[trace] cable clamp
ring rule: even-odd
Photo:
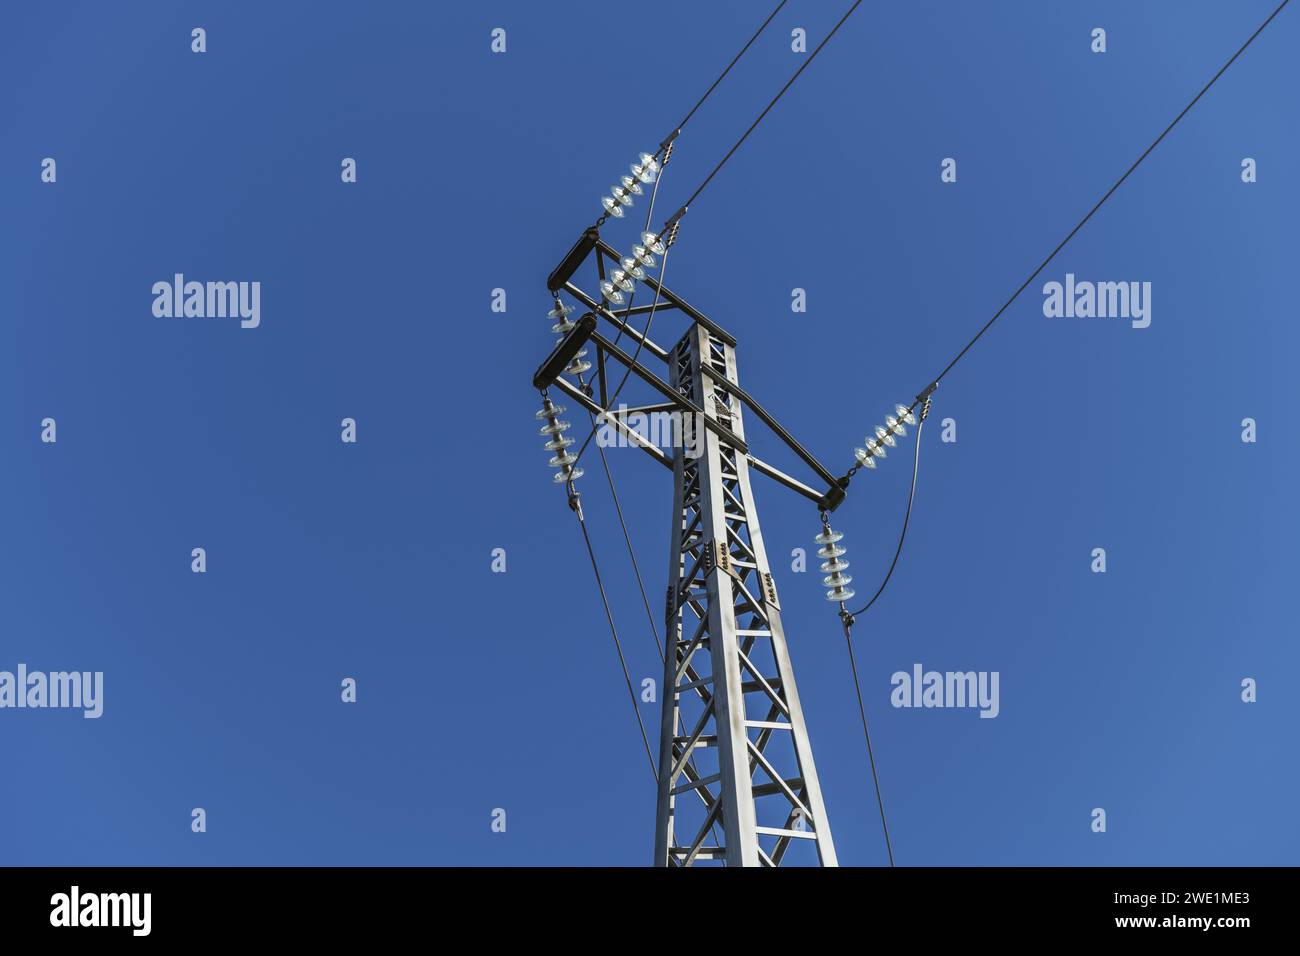
[[[661,168],[666,166],[671,159],[675,146],[675,139],[680,134],[680,130],[676,130],[665,142],[660,144],[660,150],[662,154],[661,161]]]

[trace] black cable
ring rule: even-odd
[[[913,470],[904,520],[894,555],[886,575],[873,596],[861,610],[850,613],[841,602],[840,616],[850,660],[852,673],[877,801],[889,859],[891,867],[895,866],[891,839],[888,828],[878,774],[874,756],[851,636],[851,627],[857,617],[869,610],[886,588],[897,565],[909,526],[919,470],[919,456],[923,426],[930,409],[930,403],[927,397],[918,421],[916,431]]]
[[[1291,0],[1282,1],[1182,110],[1040,264],[920,394],[913,401],[907,410],[912,411],[930,396],[942,380],[1041,273],[1070,241],[1178,123],[1263,31]],[[845,477],[853,477],[859,466],[855,465]]]
[[[624,518],[620,501],[604,449],[597,445],[598,450],[627,548],[643,604],[661,663],[666,663],[666,650],[660,639],[654,617],[649,605],[648,599],[639,567]],[[688,763],[698,776],[704,776],[699,773],[693,756],[688,758]],[[716,823],[710,828],[717,843],[721,845],[721,838],[717,835]],[[588,412],[591,419],[595,428],[594,417]],[[645,736],[644,726],[641,731]]]
[[[699,100],[676,126],[673,135],[680,133],[682,129],[746,52],[789,0],[781,0],[760,26]]]
[[[689,198],[666,224],[659,234],[661,238],[669,235],[674,224],[679,221],[688,206],[697,198],[773,107],[815,58],[863,0],[855,0],[851,6],[792,76]],[[679,130],[759,35],[784,4],[782,0],[706,94],[678,126]],[[666,271],[667,254],[665,250],[654,302],[648,315],[644,331],[632,358],[634,364],[642,349],[660,299],[660,291]],[[625,370],[621,382],[606,404],[605,413],[609,411],[631,374],[631,366]],[[595,434],[594,430],[587,437],[577,453],[576,460],[580,460]]]
[[[748,50],[775,17],[789,0],[780,0],[754,33],[695,104],[675,127],[673,132],[663,142],[655,154],[656,159],[663,157],[666,152],[670,151],[672,142],[702,105]],[[656,288],[656,297],[648,314],[645,326],[632,358],[633,364],[637,361],[644,345],[645,338],[648,333],[660,300],[660,291]],[[645,225],[643,231],[649,231],[655,200],[662,177],[662,173],[656,180],[649,203]],[[632,369],[628,368],[625,372],[622,380],[609,400],[605,409],[606,414],[613,406],[614,401],[618,396],[630,375]],[[580,459],[594,435],[594,430],[584,442],[578,453],[577,458]],[[796,72],[795,77],[814,58],[821,47],[827,41],[823,40],[806,63]],[[661,269],[659,282],[662,286],[664,270],[666,270],[667,252],[666,250],[663,257],[663,269]],[[621,326],[613,343],[618,345],[623,333],[623,328]],[[598,220],[597,226],[602,225],[607,218],[607,214]],[[793,76],[780,93],[785,91],[794,80]],[[765,109],[763,116],[775,104],[775,100]],[[629,315],[634,296],[634,292],[629,299]],[[709,179],[721,168],[721,164],[710,174]],[[739,147],[739,142],[731,151],[732,152]],[[666,228],[660,235],[666,234],[668,230]],[[703,189],[702,185],[695,195]],[[730,157],[730,152],[723,162]],[[753,125],[757,126],[757,119]],[[748,130],[744,136],[748,136]],[[781,94],[777,95],[778,100]],[[832,35],[836,31],[832,30]]]
[[[635,693],[609,604],[596,558],[583,514],[575,493],[570,486],[570,503],[578,519],[596,580],[602,602],[628,689],[630,699],[643,741],[651,772],[657,781],[658,775],[646,732],[639,710]]]
[[[1064,247],[1069,242],[1188,112],[1215,83],[1290,1],[1284,0],[1232,56],[1116,182],[1012,295],[933,381],[936,386],[969,350],[1037,277]]]
[[[671,150],[671,146],[689,121],[748,50],[788,1],[780,0],[776,6],[750,38],[695,104],[660,144],[653,155],[656,160],[660,159]],[[595,228],[600,228],[608,219],[611,214],[607,211],[595,223]],[[648,221],[645,229],[649,229]]]
[[[863,0],[855,0],[848,10],[775,96],[767,105],[745,132],[724,156],[665,226],[664,231],[668,229],[670,224],[678,220],[684,215],[686,210],[698,197],[727,162],[808,66],[812,63],[823,48],[860,4]]]
[[[898,562],[909,525],[917,482],[922,429],[924,424],[924,417],[918,423],[915,438],[915,446],[913,471],[904,519],[895,552],[887,573],[874,595],[862,609],[851,613],[850,617],[856,617],[866,612],[880,596],[889,582]]]
[[[859,677],[850,633],[851,617],[842,615],[842,623],[849,655],[854,683],[869,760],[890,866],[894,868],[895,864],[890,835],[887,823],[878,774],[867,721]]]
[[[653,613],[650,607],[637,560],[621,507],[620,501],[604,449],[597,445],[604,472],[606,476],[618,519],[620,525],[650,628],[662,664],[664,660],[665,650],[659,636]],[[592,422],[595,429],[594,416],[589,412]]]
[[[908,410],[913,409],[928,396],[951,370],[1105,203],[1192,108],[1262,32],[1291,0],[1283,0],[1263,22],[1132,164],[975,335],[935,378]],[[918,473],[922,418],[917,431],[913,473],[905,516],[897,547],[886,576],[873,596],[861,610],[851,613],[841,607],[841,620],[846,640],[879,809],[891,866],[894,861],[877,771],[874,758],[851,638],[851,626],[856,616],[865,613],[883,593],[897,564],[906,535],[913,503]]]

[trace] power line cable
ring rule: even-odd
[[[862,0],[855,0],[852,5],[767,105],[736,143],[729,150],[676,213],[666,222],[658,236],[668,238],[669,246],[675,237],[675,227],[685,213],[688,206],[700,195],[726,163],[838,31],[860,4]],[[782,0],[747,43],[678,127],[678,132],[735,64],[786,2]],[[645,329],[633,355],[633,363],[637,361],[660,300],[660,291],[666,271],[667,253],[666,249],[654,300],[646,322]],[[625,372],[619,385],[606,404],[604,411],[608,412],[632,373],[630,366]],[[593,430],[584,441],[576,456],[579,461],[595,435]],[[671,154],[672,142],[671,136],[661,148]],[[596,225],[602,224],[606,217],[602,217]]]
[[[851,628],[856,618],[870,609],[886,588],[897,565],[906,536],[915,494],[919,464],[919,452],[924,421],[929,409],[928,400],[917,424],[913,470],[904,520],[897,545],[889,569],[875,593],[862,609],[856,612],[850,612],[840,603],[840,617],[851,666],[852,675],[869,761],[870,768],[890,865],[895,866],[891,837],[888,828],[877,766],[874,755],[852,640]]]
[[[577,516],[591,563],[599,592],[628,690],[629,696],[642,738],[651,772],[657,783],[659,775],[653,758],[623,650],[611,612],[598,564],[587,528],[579,497],[570,484],[570,506]],[[622,524],[621,510],[611,476],[610,485]],[[651,624],[657,647],[660,641],[651,615]],[[640,590],[649,616],[650,612],[643,585]],[[624,523],[623,530],[631,554],[631,543]],[[719,840],[715,824],[711,829],[714,834],[715,840]],[[639,570],[637,574],[638,585],[642,586]],[[693,757],[688,760],[693,769],[695,765]],[[606,465],[607,476],[609,471]],[[635,555],[633,561],[635,568]]]
[[[891,867],[895,864],[878,775],[852,642],[851,628],[856,616],[865,613],[883,593],[897,564],[909,525],[918,474],[921,430],[929,405],[929,397],[943,379],[1054,259],[1061,251],[1229,68],[1288,4],[1291,0],[1283,0],[1224,64],[1039,265],[912,403],[908,411],[925,401],[925,406],[917,430],[913,472],[903,524],[893,559],[883,581],[873,596],[861,610],[851,613],[841,604],[840,616],[847,647],[876,796]],[[707,178],[695,195],[709,182]]]
[[[870,765],[890,866],[895,867],[892,843],[888,827],[874,754],[869,731],[851,636],[849,619],[842,616],[842,623],[851,666],[852,673]]]
[[[597,448],[610,491],[623,536],[652,635],[661,663],[665,661],[666,650],[661,642],[656,624],[649,603],[642,577],[621,506],[621,503],[604,448],[597,444]],[[616,633],[615,640],[619,653],[620,661],[623,662],[624,675],[632,694],[633,704],[644,741],[649,755],[649,748],[647,736],[640,715],[639,709],[636,705],[635,695],[632,691],[630,679]],[[595,416],[589,410],[588,414],[592,425],[592,436],[596,428]],[[658,301],[658,295],[656,301],[651,310],[650,317],[647,321],[646,332],[653,317],[653,313]],[[688,758],[688,762],[698,775],[698,771],[693,756]],[[711,828],[716,840],[720,845],[721,841],[717,834],[716,823]],[[587,384],[580,373],[578,377],[580,385],[586,388]],[[576,500],[576,496],[570,488],[571,500],[571,507]],[[598,570],[596,573],[598,586],[600,585],[600,578]],[[591,555],[591,546],[588,538],[588,550]],[[606,601],[606,613],[609,617],[609,609]],[[601,592],[604,601],[604,592],[602,587]],[[583,529],[586,538],[585,522]],[[656,781],[659,773],[655,772]],[[653,771],[654,765],[652,760],[651,765]],[[587,447],[584,442],[583,451]],[[613,629],[613,624],[611,619],[611,629]],[[580,512],[580,505],[576,510]],[[594,554],[592,556],[594,568]]]
[[[695,201],[729,160],[804,71],[816,58],[821,51],[862,2],[862,0],[856,0],[847,11],[772,99],[748,128],[683,204],[678,211],[665,225],[664,232],[674,223],[684,216],[688,207]]]
[[[1283,0],[1268,17],[1214,75],[1195,96],[1100,199],[1011,296],[948,364],[932,382],[930,390],[934,388],[1037,277],[1065,246],[1081,229],[1167,135],[1263,31],[1291,0]]]
[[[881,595],[888,584],[898,562],[908,529],[916,489],[922,431],[925,418],[924,413],[919,420],[915,437],[915,446],[913,471],[904,519],[894,555],[886,575],[875,593],[863,608],[855,612],[846,612],[850,626],[856,617],[865,613]],[[928,404],[925,411],[928,412]]]
[[[764,30],[786,4],[789,0],[781,0],[705,93],[680,122],[676,125],[672,137],[678,135],[695,113],[703,104]]]
[[[909,413],[927,400],[946,376],[1054,259],[1061,251],[1096,213],[1241,55],[1288,4],[1291,0],[1283,0],[1219,69],[1191,100],[1047,256],[931,382],[913,401],[908,408]],[[855,465],[844,477],[851,478],[859,468]]]
[[[922,424],[929,408],[929,397],[946,375],[968,352],[1102,206],[1118,189],[1179,122],[1263,31],[1291,0],[1283,0],[1130,166],[986,323],[913,402],[908,411],[925,402],[921,420]],[[883,582],[871,600],[860,610],[849,615],[848,622],[871,607],[887,585],[897,563],[907,531],[915,493],[920,446],[920,425],[918,425],[916,454],[911,485],[901,534],[893,560]]]
[[[652,776],[658,781],[658,773],[641,716],[624,654],[610,607],[598,564],[587,528],[578,494],[574,491],[570,481],[569,496],[569,503],[579,522],[613,640],[626,683],[630,701],[639,727]]]
[[[685,116],[661,142],[653,155],[656,160],[670,154],[673,144],[689,121],[716,89],[789,0],[779,0],[776,6],[743,46]],[[599,228],[607,221],[611,214],[608,210],[595,222],[595,228]]]
[[[923,427],[930,410],[930,401],[927,396],[918,419],[916,433],[913,469],[905,515],[897,546],[887,573],[875,593],[862,609],[856,612],[849,612],[841,601],[840,608],[840,618],[850,660],[852,674],[869,760],[870,767],[888,855],[891,867],[895,866],[892,843],[887,823],[881,788],[870,735],[852,641],[851,629],[856,617],[866,612],[882,594],[890,580],[898,562],[908,529],[915,493],[919,468],[919,456]]]
[[[621,504],[604,449],[597,445],[599,454],[607,480],[634,574],[651,631],[661,663],[664,659],[665,653],[649,603],[637,560],[624,517]],[[595,428],[594,417],[589,413]]]
[[[598,450],[607,479],[640,594],[661,663],[665,662],[666,649],[660,641],[658,630],[651,610],[641,574],[622,511],[620,501],[604,449],[597,445]],[[699,771],[693,755],[687,761],[698,776],[703,776]],[[710,828],[717,843],[721,846],[721,838],[717,835],[716,822]],[[589,413],[592,418],[594,428],[594,417]]]

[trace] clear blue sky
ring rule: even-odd
[[[241,3],[29,4],[6,9],[0,34],[0,453],[1,669],[104,671],[105,714],[0,710],[0,864],[639,864],[650,860],[655,796],[578,533],[536,439],[531,371],[550,346],[543,281],[639,149],[652,149],[767,12],[769,3]],[[1294,245],[1298,10],[1286,10],[942,386],[933,415],[957,420],[955,445],[926,430],[912,531],[891,588],[858,628],[863,681],[899,862],[909,864],[1293,864],[1298,862],[1295,595]],[[1273,2],[977,3],[864,4],[692,209],[672,256],[668,284],[738,335],[741,380],[823,459],[845,468],[867,428],[925,384],[1255,28]],[[789,573],[789,554],[819,530],[810,504],[761,479],[756,489],[840,860],[874,866],[885,859],[838,625],[813,575]],[[799,63],[788,42],[795,26],[817,43],[847,3],[794,0],[683,134],[660,195],[670,213]],[[866,591],[889,564],[910,472],[906,452],[859,479],[836,519]],[[655,609],[661,608],[671,492],[667,474],[633,450],[611,452]],[[1152,325],[1043,317],[1041,283],[1069,272],[1082,279],[1151,281]],[[1001,714],[891,708],[889,675],[919,662],[929,669],[999,671]],[[180,272],[193,279],[261,282],[261,326],[153,317],[151,285]],[[608,503],[593,471],[583,485],[635,677],[659,675]],[[637,227],[625,219],[605,236],[626,249]],[[942,158],[958,159],[958,183],[939,183]],[[339,702],[339,681],[357,679],[359,703]],[[340,183],[341,158],[357,158],[358,183]],[[491,28],[507,29],[507,54],[489,52]],[[1241,183],[1241,158],[1257,158],[1259,182]],[[208,833],[190,833],[191,808],[207,809]],[[338,440],[342,417],[357,419],[357,444]],[[208,53],[189,52],[194,26],[207,28]],[[1091,808],[1107,809],[1108,833],[1090,832]],[[58,420],[58,444],[40,443],[44,417]],[[207,549],[208,573],[190,573],[193,547]],[[1242,678],[1258,680],[1258,703],[1240,702]],[[656,339],[673,342],[681,320],[664,317]],[[40,182],[42,158],[57,159],[58,183]],[[1096,26],[1108,30],[1108,53],[1088,50]],[[1107,549],[1108,573],[1089,573],[1095,547]],[[808,312],[791,313],[792,288],[807,289]],[[1258,442],[1240,441],[1242,418],[1258,420]],[[489,311],[493,288],[507,289],[507,313]],[[490,572],[495,547],[507,549],[508,573]],[[489,831],[495,807],[507,810],[507,833]]]

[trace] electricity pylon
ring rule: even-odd
[[[844,498],[844,487],[738,384],[735,338],[651,277],[644,280],[658,299],[655,313],[676,311],[691,320],[683,338],[667,351],[631,327],[630,318],[648,312],[647,306],[618,310],[571,281],[586,259],[594,257],[599,280],[605,279],[607,261],[616,269],[620,258],[593,229],[586,232],[547,281],[552,295],[566,294],[591,311],[566,334],[533,379],[539,389],[555,386],[673,472],[674,487],[654,861],[659,866],[686,866],[708,861],[735,866],[776,866],[802,857],[832,867],[837,860],[785,637],[778,593],[767,559],[750,479],[756,471],[832,511]],[[745,434],[745,413],[752,413],[815,472],[827,490],[820,492],[752,455]],[[666,403],[608,411],[606,364],[614,360],[660,393]],[[626,420],[633,412],[680,412],[687,433],[670,454],[642,439]],[[634,340],[641,353],[666,363],[666,377],[657,375],[598,331],[598,318]],[[584,364],[579,353],[588,342],[596,345],[597,360],[592,382],[584,386],[564,376]]]
[[[752,492],[747,455],[718,435],[705,430],[699,456],[691,459],[681,447],[674,456],[674,519],[670,546],[667,636],[655,852],[657,865],[689,865],[704,855],[734,866],[779,865],[793,840],[813,840],[822,865],[836,865],[836,856],[782,626],[779,600],[767,559]],[[744,440],[742,403],[733,391],[737,378],[734,346],[695,323],[674,349],[669,362],[676,389]],[[702,750],[713,750],[716,773],[700,772],[689,761]],[[689,804],[695,795],[704,805],[694,817],[679,811],[679,798]],[[721,845],[705,845],[716,823],[722,830]]]

